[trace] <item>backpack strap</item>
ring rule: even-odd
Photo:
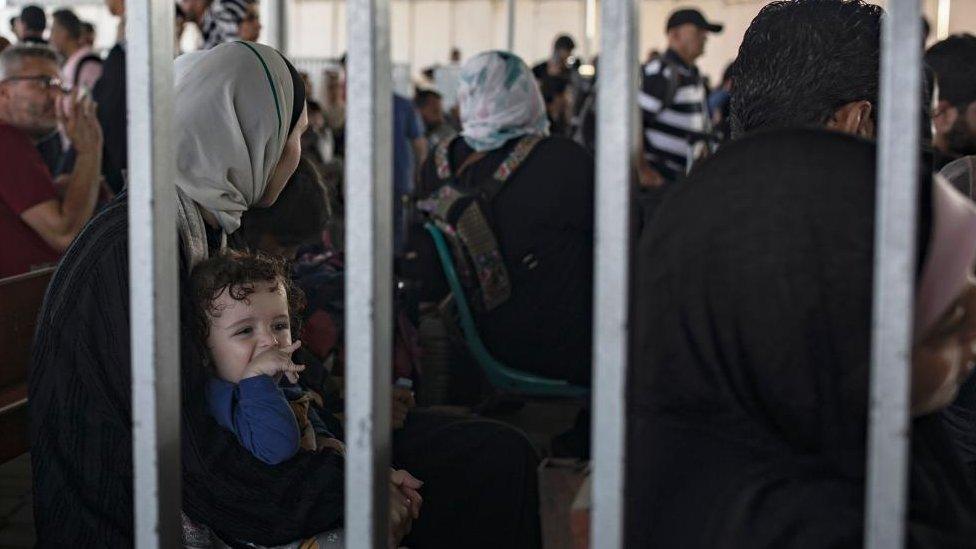
[[[487,203],[491,203],[507,181],[528,158],[534,149],[545,137],[540,135],[529,135],[520,139],[516,145],[506,158],[498,167],[491,178],[480,186],[481,196]]]
[[[80,74],[83,67],[89,63],[96,62],[100,65],[103,65],[103,61],[101,57],[93,53],[86,55],[80,59],[75,68],[72,84],[77,87]]]
[[[434,152],[434,159],[437,175],[440,180],[447,180],[451,178],[453,174],[450,164],[449,157],[449,148],[454,139],[444,141],[437,145]]]

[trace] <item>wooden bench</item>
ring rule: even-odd
[[[29,451],[27,399],[28,395],[27,382],[31,348],[38,316],[45,292],[55,269],[51,268],[0,280],[0,442],[0,464]]]

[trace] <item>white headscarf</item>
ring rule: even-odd
[[[175,92],[174,111],[174,133],[176,153],[176,184],[180,198],[180,229],[194,264],[199,259],[202,236],[203,254],[206,258],[205,234],[198,234],[203,226],[198,212],[187,199],[214,215],[225,234],[231,234],[239,227],[242,213],[257,203],[262,196],[282,154],[288,135],[294,100],[293,80],[289,68],[280,53],[270,47],[248,42],[229,42],[211,49],[181,55],[174,63]]]
[[[462,126],[462,135],[469,146],[479,152],[497,149],[512,138],[528,135],[549,135],[549,123],[543,99],[535,78],[523,60],[512,53],[500,51],[488,51],[479,54],[467,61],[461,69],[458,96]]]

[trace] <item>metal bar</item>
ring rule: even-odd
[[[285,0],[265,0],[259,3],[259,8],[262,27],[262,31],[259,41],[276,49],[286,54],[287,45],[285,27],[287,26]]]
[[[348,101],[346,186],[347,226],[356,228],[346,232],[347,272],[345,292],[346,304],[347,384],[346,388],[347,442],[345,520],[347,547],[379,549],[387,546],[389,473],[391,450],[390,415],[392,336],[392,227],[393,223],[392,178],[392,70],[390,58],[390,0],[348,0],[347,8],[349,43],[347,93]]]
[[[180,398],[178,263],[174,177],[175,166],[172,143],[171,120],[172,116],[174,36],[174,3],[170,0],[136,0],[127,4],[126,44],[129,164],[128,171],[130,320],[132,392],[134,530],[135,545],[140,548],[172,547],[179,545],[181,537]]]
[[[593,376],[594,393],[592,435],[594,452],[593,487],[593,503],[590,546],[605,549],[621,549],[624,545],[624,482],[626,417],[625,388],[629,331],[628,324],[630,254],[630,190],[637,143],[637,34],[638,6],[636,0],[612,0],[602,2],[602,21],[600,71],[600,89],[598,95],[596,217],[595,238]]]
[[[919,159],[921,80],[921,33],[919,0],[890,0],[883,24],[879,118],[879,140],[872,349],[865,534],[867,548],[886,549],[904,547],[906,508],[909,429],[909,382],[914,292],[917,170]]]
[[[514,52],[515,38],[516,12],[516,0],[506,0],[506,47],[507,51]]]

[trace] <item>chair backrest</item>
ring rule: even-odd
[[[452,260],[452,256],[442,232],[432,223],[426,223],[425,228],[432,237],[443,270],[455,302],[463,335],[468,349],[494,388],[505,393],[529,396],[579,398],[589,394],[589,389],[571,384],[567,381],[542,377],[507,367],[498,361],[491,355],[478,334],[474,319]]]
[[[28,451],[27,384],[30,355],[37,319],[47,286],[55,269],[51,268],[0,280],[0,359],[0,441],[0,464],[27,451]]]

